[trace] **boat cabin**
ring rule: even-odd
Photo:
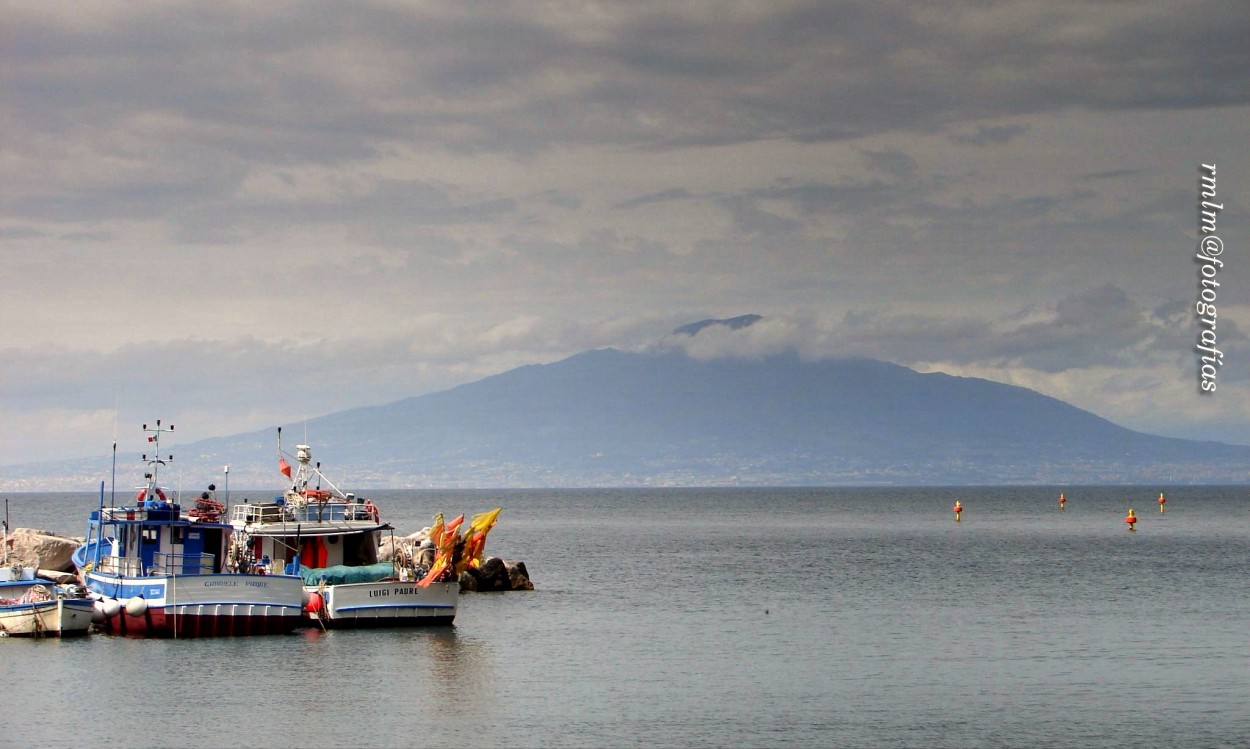
[[[94,547],[88,559],[97,565],[96,570],[129,576],[209,574],[222,572],[223,555],[231,530],[230,526],[221,523],[201,522],[183,518],[179,504],[162,501],[160,508],[145,504],[137,507],[105,507],[91,513],[90,526],[96,538],[88,538],[89,544],[104,539],[96,555]]]

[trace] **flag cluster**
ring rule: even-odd
[[[417,585],[427,588],[430,583],[458,577],[467,569],[480,567],[485,547],[486,537],[495,524],[502,508],[474,515],[467,528],[460,532],[465,516],[462,514],[446,524],[441,512],[436,515],[428,537],[436,548],[435,559],[428,573]]]

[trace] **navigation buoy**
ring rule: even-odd
[[[1063,493],[1061,493],[1058,500],[1060,509],[1063,510],[1066,508],[1066,499]]]
[[[963,509],[960,501],[957,499],[953,507],[955,521],[958,522],[961,520],[961,516]]]
[[[1134,511],[1131,507],[1126,514],[1125,521],[1128,526],[1128,530],[1131,532],[1135,531],[1135,525],[1137,521],[1137,517],[1135,515]]]
[[[1160,513],[1164,513],[1166,500],[1163,493],[1161,492],[1157,501]]]

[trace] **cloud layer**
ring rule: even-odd
[[[707,330],[687,343],[695,355],[753,355],[795,348],[805,356],[865,356],[1028,385],[1143,431],[1250,442],[1244,294],[1250,280],[1230,252],[1222,276],[1220,341],[1227,353],[1216,396],[1198,397],[1196,355],[1198,165],[1220,164],[1221,234],[1247,237],[1244,204],[1250,135],[1250,18],[1238,2],[1097,5],[1043,1],[928,5],[898,2],[520,3],[9,4],[0,45],[0,325],[3,464],[104,451],[114,427],[163,417],[205,437],[413,395],[596,346],[645,347],[695,319],[758,312],[766,320],[740,332]]]

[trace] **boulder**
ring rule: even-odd
[[[506,591],[511,589],[511,582],[508,576],[506,565],[503,560],[496,557],[487,557],[482,563],[478,571],[478,590],[483,591]]]
[[[30,566],[45,570],[52,570],[60,572],[70,572],[75,569],[71,558],[73,553],[84,541],[80,538],[64,538],[46,531],[18,527],[8,534],[7,549],[9,563]]]
[[[406,554],[409,559],[415,558],[414,550],[420,547],[420,543],[428,539],[428,528],[422,530],[403,537],[394,537],[385,534],[379,543],[378,554],[378,561],[396,561],[396,551],[400,552],[400,562]]]
[[[532,591],[535,589],[533,584],[529,577],[525,563],[521,561],[515,562],[507,562],[506,567],[511,586],[510,590],[517,591],[523,590]]]

